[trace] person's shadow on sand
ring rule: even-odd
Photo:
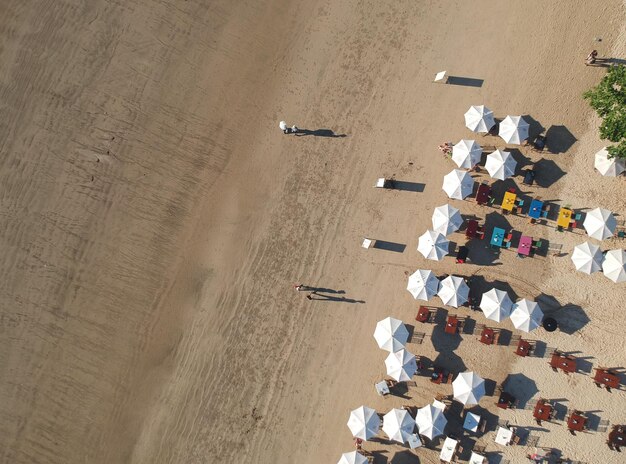
[[[308,298],[312,300],[329,301],[339,302],[352,303],[365,303],[365,300],[357,300],[349,298],[329,295],[325,295],[315,292],[308,294]]]
[[[301,129],[299,128],[295,135],[298,136],[303,136],[310,135],[322,137],[346,137],[346,134],[335,134],[333,130],[327,129],[316,129],[318,130]]]

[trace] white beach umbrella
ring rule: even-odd
[[[449,276],[441,281],[440,288],[438,294],[443,304],[459,308],[458,307],[468,301],[469,291],[470,289],[463,278],[456,276]]]
[[[460,168],[470,169],[480,162],[482,153],[482,148],[473,140],[469,140],[463,139],[453,146],[452,155],[452,159],[457,165]]]
[[[463,199],[472,193],[474,185],[474,180],[468,172],[456,169],[444,176],[444,179],[442,188],[450,198],[457,199]]]
[[[513,305],[513,308],[510,317],[513,324],[516,328],[525,332],[529,332],[542,325],[543,313],[539,306],[536,302],[526,299],[522,299]]]
[[[492,111],[483,105],[471,106],[468,111],[464,114],[466,127],[473,131],[478,133],[483,132],[488,132],[495,124],[495,122]]]
[[[507,143],[516,144],[520,144],[529,137],[529,123],[524,120],[521,116],[508,116],[500,123],[499,132],[500,137]]]
[[[594,167],[604,176],[610,176],[614,177],[619,175],[626,170],[626,161],[615,157],[609,158],[609,154],[606,147],[601,150],[595,154]]]
[[[351,411],[347,424],[352,433],[353,437],[368,440],[377,435],[380,429],[381,420],[374,409],[364,406],[363,406]]]
[[[605,254],[602,266],[604,275],[616,283],[622,282],[626,282],[626,251],[617,249],[608,251]]]
[[[571,259],[578,271],[588,274],[601,270],[603,257],[600,248],[596,245],[589,242],[585,242],[574,247],[571,257]]]
[[[617,222],[611,211],[600,208],[595,208],[587,213],[583,225],[587,233],[590,237],[602,240],[610,237],[614,234],[617,224]]]
[[[478,404],[480,398],[485,395],[485,384],[483,379],[472,371],[468,372],[460,373],[452,383],[454,399],[460,402],[464,405],[469,405]]]
[[[404,349],[402,349],[396,352],[391,352],[386,359],[385,363],[387,370],[387,374],[397,381],[406,381],[410,380],[417,370],[416,356]]]
[[[485,167],[491,177],[497,179],[502,180],[514,176],[517,163],[509,151],[496,150],[488,155],[486,160]]]
[[[374,337],[379,347],[384,350],[394,352],[401,350],[407,342],[409,335],[409,333],[402,321],[391,317],[387,317],[377,323],[374,333]]]
[[[367,458],[361,454],[356,451],[353,451],[348,453],[343,453],[341,458],[337,464],[367,464],[368,462]]]
[[[383,430],[390,439],[402,443],[406,442],[411,434],[413,434],[415,423],[413,419],[406,410],[394,408],[383,416]]]
[[[463,219],[458,209],[447,204],[435,208],[432,218],[433,230],[442,234],[445,236],[458,230],[463,223]]]
[[[417,413],[415,421],[417,425],[420,434],[432,440],[435,437],[444,434],[444,429],[447,423],[447,420],[442,409],[431,404],[417,410]]]
[[[507,292],[493,288],[482,295],[480,306],[484,314],[488,319],[500,322],[508,317],[509,317],[513,303]]]
[[[449,242],[442,234],[428,229],[423,235],[419,237],[418,250],[425,258],[440,261],[444,256],[448,254],[449,248]]]
[[[417,270],[416,272],[410,275],[408,279],[407,290],[412,294],[415,299],[419,299],[427,301],[431,299],[438,292],[440,283],[438,279],[431,270]]]

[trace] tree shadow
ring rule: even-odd
[[[519,373],[509,374],[503,383],[506,391],[516,398],[517,402],[516,408],[520,409],[525,408],[528,403],[539,391],[535,381],[523,374]]]
[[[551,152],[555,154],[567,152],[577,141],[577,138],[563,125],[553,125],[546,131],[546,144]]]
[[[547,188],[551,186],[564,176],[566,174],[554,161],[543,158],[536,162],[534,168],[536,172],[535,182],[542,188]]]
[[[301,129],[299,128],[297,133],[294,135],[299,136],[309,136],[307,135],[322,137],[327,137],[334,138],[338,137],[340,138],[347,137],[347,134],[336,134],[333,130],[329,129],[315,129],[317,130]]]

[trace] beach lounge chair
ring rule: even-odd
[[[531,142],[532,150],[541,152],[542,151],[543,151],[546,146],[547,138],[543,135],[539,135]]]
[[[526,169],[522,172],[524,172],[524,176],[523,183],[524,184],[531,186],[533,185],[535,177],[536,177],[536,171],[533,169]]]

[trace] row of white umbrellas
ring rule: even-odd
[[[496,179],[503,180],[514,175],[517,163],[510,153],[510,152],[502,150],[497,150],[487,155],[485,167],[491,177]],[[459,168],[471,169],[481,161],[482,149],[474,140],[469,140],[463,139],[453,146],[452,153],[452,160],[456,163]]]
[[[409,337],[409,333],[406,327],[402,321],[391,317],[387,317],[377,323],[374,333],[374,337],[379,347],[382,349],[390,352],[385,360],[386,370],[388,375],[397,381],[409,381],[417,371],[417,361],[415,355],[404,349]]]
[[[516,144],[520,144],[529,137],[529,123],[520,116],[508,116],[500,123],[499,132],[499,136],[507,143]],[[488,133],[495,124],[495,120],[492,111],[483,105],[478,106],[471,106],[464,116],[466,127],[477,133]]]
[[[616,283],[626,282],[626,251],[620,249],[607,251],[603,253],[598,245],[593,244],[589,242],[585,242],[574,247],[571,259],[576,269],[584,273],[589,274],[602,270],[605,276]]]

